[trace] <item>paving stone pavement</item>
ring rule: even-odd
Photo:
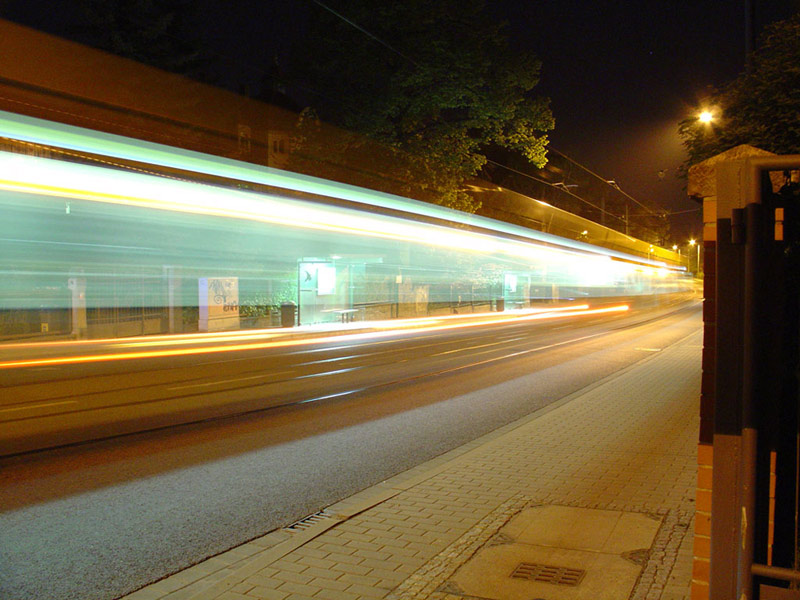
[[[555,505],[645,513],[662,520],[651,549],[639,558],[643,569],[628,598],[635,600],[689,600],[690,592],[702,334],[699,329],[690,336],[599,382],[503,428],[338,503],[291,529],[279,530],[245,544],[126,596],[125,600],[464,600],[446,582],[481,546],[508,541],[496,538],[499,529],[526,506]]]

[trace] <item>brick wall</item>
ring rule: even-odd
[[[701,389],[701,419],[698,449],[698,465],[692,578],[691,589],[691,600],[709,600],[709,589],[713,455],[714,404],[716,356],[715,328],[716,310],[715,287],[716,246],[715,231],[704,227],[704,235],[714,239],[704,238],[704,299],[703,316],[704,324],[703,371]]]

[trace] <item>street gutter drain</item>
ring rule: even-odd
[[[562,585],[575,586],[579,585],[585,575],[585,570],[523,562],[516,567],[510,576],[511,578]]]
[[[321,521],[331,518],[330,514],[325,510],[324,510],[308,516],[284,528],[284,530],[291,532],[297,532],[306,530]]]

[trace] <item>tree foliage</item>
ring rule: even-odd
[[[548,100],[531,94],[538,82],[541,64],[535,57],[511,52],[502,28],[485,15],[483,0],[442,0],[435,2],[419,0],[377,3],[366,0],[342,0],[322,6],[317,3],[309,21],[309,33],[289,70],[297,83],[316,91],[309,102],[323,120],[355,134],[344,144],[358,155],[359,140],[378,142],[393,153],[393,177],[419,189],[423,199],[470,211],[478,207],[461,189],[464,179],[477,173],[486,160],[483,150],[491,144],[514,149],[538,167],[546,162],[547,131],[554,127]]]
[[[751,68],[711,97],[710,102],[715,118],[710,124],[700,123],[697,118],[687,119],[680,124],[679,130],[689,154],[687,167],[741,144],[748,144],[779,154],[800,153],[800,12],[789,19],[772,24],[765,32],[758,49],[751,56]]]

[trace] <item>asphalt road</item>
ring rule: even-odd
[[[17,600],[48,599],[111,599],[279,527],[285,526],[334,502],[532,412],[648,356],[700,327],[699,303],[674,309],[619,315],[594,315],[568,320],[513,322],[362,340],[344,339],[261,352],[257,355],[233,352],[176,363],[167,371],[159,361],[101,363],[39,383],[86,396],[86,389],[115,378],[130,392],[130,411],[166,388],[184,385],[200,401],[243,394],[251,413],[0,459],[0,598]],[[281,406],[267,410],[254,409],[252,398],[275,398],[270,390],[280,390]],[[267,363],[271,373],[284,373],[284,379],[260,379]]]

